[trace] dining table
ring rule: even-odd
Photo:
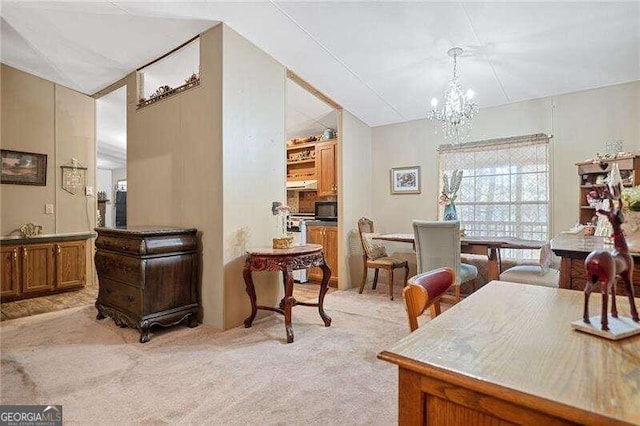
[[[521,424],[536,425],[625,425],[640,424],[640,399],[638,389],[640,381],[640,336],[613,341],[574,330],[571,323],[582,318],[584,295],[577,291],[499,281],[492,281],[468,297],[379,354],[378,358],[398,366],[398,425],[442,425],[453,426]],[[629,315],[629,305],[626,298],[619,296],[620,315]],[[600,301],[591,297],[590,308],[597,311]]]
[[[487,255],[488,264],[488,281],[497,280],[501,271],[501,262],[500,249],[541,249],[545,242],[534,240],[529,240],[508,236],[461,236],[460,240],[461,250],[462,253],[470,254]],[[403,243],[411,243],[415,251],[415,239],[413,233],[388,233],[375,236],[373,239]]]

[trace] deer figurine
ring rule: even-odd
[[[600,282],[602,296],[601,329],[605,331],[609,331],[607,309],[608,293],[611,292],[611,316],[617,319],[618,315],[616,304],[616,276],[620,276],[625,286],[626,293],[628,297],[633,321],[640,322],[634,298],[634,288],[631,280],[633,273],[634,263],[629,251],[621,226],[624,220],[619,203],[622,185],[618,182],[601,192],[601,197],[610,200],[611,210],[598,209],[598,213],[606,216],[613,228],[612,238],[614,243],[614,248],[611,252],[595,250],[588,255],[585,261],[587,280],[585,287],[584,317],[583,321],[589,324],[589,297],[595,283]]]

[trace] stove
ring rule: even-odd
[[[300,232],[301,223],[305,221],[315,220],[314,213],[294,213],[288,217],[287,222],[287,232]]]

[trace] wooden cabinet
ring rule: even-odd
[[[333,141],[321,142],[316,145],[316,174],[318,181],[318,188],[317,193],[318,197],[332,196],[337,194],[336,161],[336,140],[331,140]]]
[[[138,329],[141,334],[140,343],[150,341],[149,330],[153,325],[171,326],[187,320],[190,327],[197,327],[198,298],[197,293],[198,271],[198,246],[195,229],[143,227],[121,228],[97,228],[97,233],[95,263],[99,281],[99,290],[96,305],[99,320],[109,315],[119,325]]]
[[[56,263],[56,284],[57,288],[71,288],[85,285],[85,276],[86,266],[85,262],[86,256],[85,257],[86,250],[84,241],[72,241],[68,242],[54,243]]]
[[[319,244],[323,246],[325,262],[331,270],[331,277],[329,283],[330,286],[337,287],[338,277],[338,239],[337,226],[312,226],[307,226],[307,242],[310,244]],[[322,281],[322,270],[317,267],[309,269],[309,278],[314,281]]]
[[[4,302],[8,298],[12,298],[17,297],[20,293],[20,274],[19,246],[2,246],[0,252],[2,261],[1,262],[1,287],[0,296]]]
[[[22,294],[47,292],[53,290],[54,282],[54,245],[50,243],[45,244],[38,244],[26,245],[21,247],[22,261]]]
[[[19,244],[5,245],[1,246],[2,268],[1,296],[3,301],[7,301],[34,297],[82,288],[86,282],[86,240],[57,240],[44,237],[32,242],[23,242]]]
[[[580,180],[579,203],[578,221],[582,224],[589,222],[596,213],[595,206],[589,205],[587,197],[591,191],[595,191],[594,196],[600,188],[601,189],[607,185],[603,181],[611,170],[612,164],[617,163],[619,167],[625,188],[640,184],[640,156],[632,156],[624,158],[611,160],[600,163],[586,162],[576,163]]]

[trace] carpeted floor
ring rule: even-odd
[[[111,320],[95,321],[95,308],[88,306],[6,321],[0,324],[0,341],[2,353],[0,399],[1,404],[63,404],[64,423],[75,424],[350,424],[385,425],[397,423],[397,367],[376,359],[377,354],[409,333],[399,287],[395,302],[388,301],[384,284],[376,290],[367,289],[362,296],[355,291],[336,291],[327,295],[324,308],[333,320],[331,327],[325,328],[315,308],[294,307],[293,321],[296,342],[286,345],[283,318],[278,314],[259,320],[251,329],[239,328],[220,333],[204,325],[191,329],[181,326],[156,332],[149,343],[140,345],[137,331],[117,327]]]

